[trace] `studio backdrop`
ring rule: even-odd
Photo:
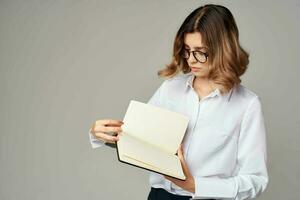
[[[146,103],[163,80],[157,76],[157,72],[170,62],[175,34],[185,17],[195,8],[207,3],[221,4],[229,8],[233,14],[239,29],[241,46],[250,53],[248,70],[242,77],[242,84],[252,90],[260,96],[267,129],[267,144],[269,181],[266,191],[258,198],[262,200],[284,199],[295,200],[300,198],[299,182],[300,176],[299,144],[300,132],[299,101],[299,79],[300,69],[299,65],[300,5],[299,1],[273,1],[269,0],[235,1],[166,0],[160,1],[135,0],[93,1],[63,0],[59,1],[47,0],[0,0],[0,200],[56,200],[71,199],[75,200],[124,199],[140,200],[146,198],[150,190],[148,171],[130,166],[119,162],[114,148],[107,147],[92,149],[89,140],[88,131],[97,119],[117,119],[122,120],[130,100],[134,99]]]

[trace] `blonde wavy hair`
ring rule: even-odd
[[[158,71],[158,76],[164,78],[172,78],[180,72],[185,74],[190,72],[191,70],[186,60],[181,55],[184,45],[184,37],[186,33],[200,32],[202,39],[202,43],[208,47],[208,52],[209,57],[208,62],[209,69],[208,70],[208,78],[216,84],[220,86],[221,93],[226,93],[233,87],[241,82],[240,76],[245,73],[246,70],[249,63],[249,55],[241,46],[239,42],[239,32],[234,18],[230,10],[223,6],[212,4],[207,4],[196,9],[188,15],[179,29],[174,40],[172,60],[170,64],[167,64],[165,68]]]

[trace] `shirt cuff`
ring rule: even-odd
[[[193,199],[206,199],[211,198],[220,199],[218,198],[227,199],[235,199],[236,196],[238,191],[238,186],[236,181],[234,177],[225,178],[211,177],[196,177],[195,180],[195,193],[191,195]]]
[[[105,145],[105,142],[94,137],[94,136],[91,132],[91,128],[89,131],[89,135],[90,143],[92,147],[93,148],[97,148]]]

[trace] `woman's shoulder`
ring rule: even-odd
[[[253,90],[249,88],[242,84],[239,84],[236,88],[237,93],[247,98],[251,98],[258,97],[258,94]]]
[[[248,105],[252,102],[257,101],[259,104],[261,100],[259,94],[253,90],[249,88],[242,84],[240,84],[235,87],[234,98],[236,102],[243,103],[243,102],[247,105]]]
[[[185,90],[187,86],[187,82],[189,77],[190,77],[190,74],[179,74],[175,76],[174,77],[168,78],[163,81],[161,85],[161,93],[164,97],[165,99],[168,98],[180,98],[185,94]]]
[[[168,87],[172,87],[170,88],[176,87],[176,88],[180,87],[184,87],[187,82],[187,81],[192,75],[190,73],[186,74],[180,73],[173,77],[165,79],[163,83],[165,85]]]

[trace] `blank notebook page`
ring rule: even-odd
[[[132,100],[131,100],[127,110],[123,121],[124,123],[121,127],[124,132],[134,136],[142,140],[148,141],[151,144],[159,146],[172,154],[176,154],[178,148],[182,140],[186,130],[188,122],[188,117],[176,112],[171,111],[166,109]]]

